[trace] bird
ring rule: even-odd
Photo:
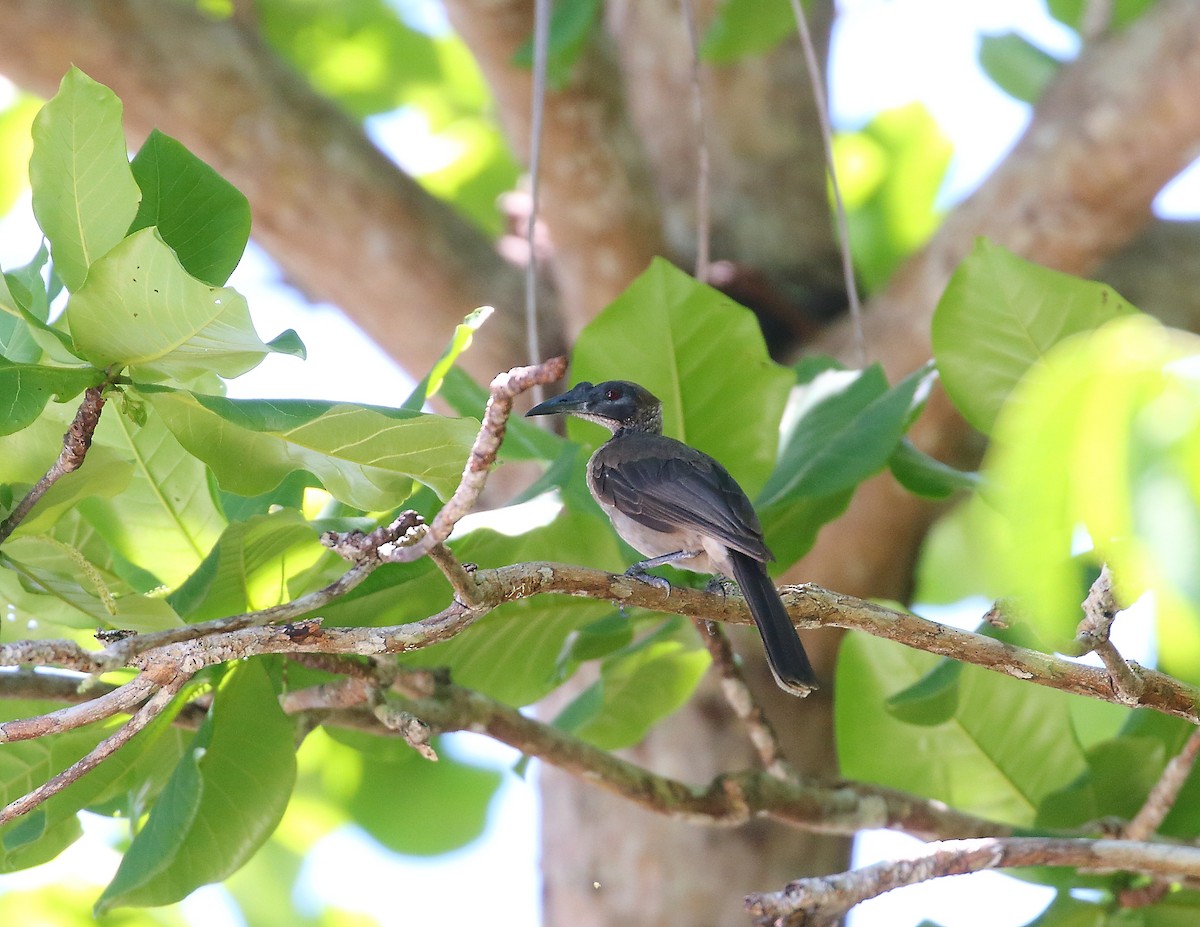
[[[662,578],[645,575],[648,569],[667,564],[697,572],[733,578],[741,590],[761,636],[771,671],[781,689],[802,698],[817,688],[815,674],[765,564],[775,558],[765,543],[760,522],[746,493],[716,459],[662,433],[662,405],[659,399],[635,382],[612,380],[596,384],[585,381],[527,411],[526,416],[566,413],[605,426],[612,435],[588,460],[586,477],[589,490],[622,539],[648,559],[632,565],[626,573],[656,584],[667,584]]]

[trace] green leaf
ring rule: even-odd
[[[133,466],[131,483],[119,494],[85,500],[79,509],[119,555],[157,577],[158,582],[174,589],[202,563],[225,527],[225,520],[210,488],[206,466],[182,447],[157,414],[149,416],[140,427],[114,410],[102,417],[93,446],[112,448],[120,458]]]
[[[210,560],[169,599],[190,623],[269,607],[289,601],[297,595],[291,583],[330,552],[318,542],[318,532],[295,511],[280,510],[230,525],[212,550]]]
[[[979,489],[983,483],[978,473],[961,471],[949,466],[917,449],[907,438],[902,438],[888,460],[888,467],[899,483],[915,495],[936,499],[945,499],[959,491]]]
[[[1015,31],[996,35],[982,35],[978,55],[980,67],[993,82],[1012,97],[1025,103],[1034,104],[1039,100],[1044,89],[1057,74],[1063,63]]]
[[[901,262],[926,242],[941,223],[939,197],[953,151],[951,143],[927,109],[917,102],[880,113],[858,132],[839,132],[834,139],[834,157],[847,210],[855,267],[869,291],[877,291],[889,280]]]
[[[1200,553],[1200,385],[1194,371],[1200,338],[1162,327],[1144,316],[1114,320],[1097,331],[1062,342],[1026,376],[998,419],[986,469],[996,488],[990,497],[1002,515],[1006,532],[995,536],[994,553],[1012,594],[1019,596],[1023,611],[1054,647],[1064,647],[1073,638],[1090,570],[1107,561],[1116,580],[1118,600],[1130,603],[1148,590],[1154,594],[1160,668],[1195,682],[1200,676],[1200,581],[1193,566]]]
[[[1081,28],[1087,8],[1088,0],[1046,0],[1047,10],[1054,18],[1077,31]],[[1114,29],[1122,28],[1141,17],[1157,0],[1114,0],[1112,5],[1111,24]]]
[[[456,361],[470,346],[474,335],[491,316],[495,311],[493,307],[483,306],[470,313],[456,327],[449,344],[427,375],[417,384],[412,393],[401,405],[401,410],[420,411],[426,402],[437,394]],[[482,406],[478,411],[482,416]]]
[[[121,241],[137,211],[140,194],[129,167],[121,119],[122,105],[113,92],[73,66],[63,79],[57,95],[44,106],[33,122],[33,151],[29,167],[33,196],[33,210],[50,243],[57,273],[72,292],[82,288],[90,266]]]
[[[456,760],[447,750],[445,741],[434,741],[440,760],[428,762],[403,742],[347,731],[336,731],[330,736],[360,749],[366,738],[378,742],[361,752],[361,774],[345,805],[355,821],[382,845],[397,853],[431,856],[456,850],[480,836],[486,827],[489,807],[502,778],[500,772]]]
[[[722,64],[731,63],[743,57],[768,51],[796,32],[797,26],[789,0],[724,0],[716,12],[701,42],[700,55],[704,60]],[[805,11],[811,11],[811,2],[804,2]]]
[[[32,149],[31,129],[33,120],[41,107],[41,101],[35,97],[24,93],[18,93],[13,96],[0,114],[0,215],[7,215],[28,186],[27,170]]]
[[[687,620],[674,617],[665,621],[659,630],[603,661],[600,679],[577,697],[555,720],[555,725],[602,749],[614,750],[638,744],[654,725],[680,708],[690,698],[711,661],[708,651],[701,645]]]
[[[185,448],[209,465],[223,489],[250,497],[271,490],[293,471],[305,470],[315,475],[335,498],[363,511],[379,511],[395,507],[411,494],[414,480],[430,487],[444,500],[458,484],[478,427],[478,421],[412,413],[378,407],[299,400],[235,400],[189,392],[142,389],[142,394]]]
[[[188,274],[154,227],[133,233],[93,266],[86,283],[69,300],[66,313],[77,351],[97,367],[130,366],[132,376],[155,379],[168,376],[184,380],[210,372],[233,378],[255,367],[275,347],[263,343],[255,333],[244,298],[233,289],[208,286]]]
[[[918,681],[890,697],[886,703],[887,710],[895,717],[909,724],[928,726],[936,726],[952,719],[958,707],[959,689],[959,680],[963,664],[955,660],[945,659],[938,663]]]
[[[800,391],[800,398],[789,410],[782,425],[783,445],[777,464],[756,502],[763,509],[804,496],[827,496],[849,488],[883,469],[894,452],[909,421],[909,411],[923,383],[927,384],[933,375],[931,367],[922,367],[889,391],[881,368],[877,364],[864,371],[827,371]]]
[[[963,811],[1019,825],[1032,825],[1043,798],[1068,784],[1086,768],[1086,758],[1073,733],[1069,702],[1074,697],[972,666],[963,666],[959,673],[956,708],[946,721],[930,725],[936,718],[925,712],[920,725],[909,724],[885,708],[890,698],[919,683],[939,662],[938,658],[862,634],[846,637],[839,653],[835,726],[840,767],[844,776],[898,788],[941,801]]]
[[[594,32],[599,22],[602,5],[601,0],[556,0],[549,24],[547,43],[547,79],[552,89],[561,89],[569,83],[573,68]],[[513,65],[527,69],[533,69],[533,40],[531,36],[513,55]]]
[[[811,549],[822,526],[845,512],[853,495],[854,489],[850,488],[827,495],[798,497],[783,503],[758,508],[758,512],[768,546],[777,559],[768,565],[772,575],[779,575],[805,555]]]
[[[658,257],[647,270],[582,331],[574,347],[571,372],[573,382],[627,379],[640,383],[663,401],[664,432],[719,459],[752,498],[772,468],[778,441],[778,425],[795,375],[769,359],[757,319],[750,311]],[[589,435],[592,444],[599,435],[597,426],[572,419],[567,431],[574,435]]]
[[[89,387],[99,384],[103,379],[103,373],[93,368],[65,367],[52,367],[13,363],[0,356],[0,435],[13,433],[26,427],[36,419],[50,400],[65,402],[75,397]]]
[[[238,869],[272,833],[286,808],[295,778],[294,723],[282,711],[261,661],[251,661],[233,665],[225,676],[190,750],[180,761],[141,830],[135,836],[112,881],[96,903],[97,915],[121,906],[151,906],[175,903],[202,885],[219,881]]]
[[[131,163],[133,175],[142,193],[141,203],[129,233],[155,225],[162,238],[174,251],[182,267],[197,280],[216,286],[224,285],[240,260],[250,233],[251,217],[249,203],[243,194],[179,142],[154,129]]]
[[[0,272],[0,357],[15,363],[35,363],[40,359],[43,353],[31,329],[32,322],[24,318],[25,314],[10,289],[6,276]]]
[[[79,628],[106,626],[145,632],[180,626],[182,622],[164,599],[134,593],[119,577],[91,561],[81,552],[54,538],[41,535],[24,535],[7,539],[0,557],[0,580],[10,580],[9,571],[20,581],[17,589],[9,582],[0,581],[7,604],[17,612],[30,614],[40,627],[44,622]]]
[[[1134,309],[1107,285],[1087,281],[1032,264],[981,238],[970,255],[959,264],[946,288],[933,317],[932,340],[935,356],[944,387],[957,408],[972,425],[986,434],[991,432],[997,414],[1020,377],[1053,346],[1074,333],[1092,330],[1110,320],[1131,313]]]
[[[562,658],[574,633],[612,611],[610,604],[566,596],[548,595],[506,603],[454,638],[405,657],[410,665],[450,667],[453,681],[511,705],[521,706],[537,701],[561,682]],[[548,560],[605,569],[621,569],[624,563],[612,531],[589,515],[563,510],[548,524],[522,531],[520,521],[553,513],[552,500],[544,498],[489,514],[492,528],[478,528],[451,544],[458,559],[491,568],[517,562]],[[425,595],[411,594],[404,620],[427,616],[449,603],[450,590],[440,578],[426,585]]]

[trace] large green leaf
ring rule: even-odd
[[[677,617],[668,620],[661,629],[603,660],[600,679],[585,690],[555,719],[555,725],[603,749],[614,750],[638,744],[654,725],[677,710],[688,701],[711,662],[708,651],[702,646],[687,620]]]
[[[131,163],[133,175],[142,192],[141,204],[129,232],[156,226],[162,238],[174,251],[182,267],[197,280],[216,286],[223,285],[239,262],[249,237],[251,221],[250,206],[244,195],[176,140],[156,130],[152,132]]]
[[[5,602],[18,615],[28,615],[40,629],[43,622],[78,628],[105,626],[145,632],[179,626],[183,623],[164,599],[133,592],[119,577],[89,560],[79,551],[52,537],[32,535],[8,538],[0,555],[0,584]]]
[[[93,368],[67,367],[54,367],[15,363],[0,357],[0,434],[8,434],[23,429],[38,417],[51,398],[61,403],[72,399],[87,388],[98,384],[103,378],[103,373]]]
[[[450,852],[479,837],[486,826],[489,806],[502,778],[498,771],[455,760],[444,741],[434,742],[440,760],[430,763],[400,740],[337,729],[326,729],[332,739],[358,750],[359,775],[352,781],[337,784],[335,794],[341,793],[353,820],[380,843],[394,852],[427,856]]]
[[[94,264],[85,284],[69,299],[66,314],[78,353],[97,367],[129,366],[134,377],[158,379],[168,376],[185,379],[211,372],[233,378],[255,367],[269,351],[303,355],[291,332],[267,345],[255,333],[244,298],[233,289],[209,286],[189,275],[155,228],[136,231]]]
[[[294,470],[306,470],[319,478],[326,489],[339,500],[362,510],[386,510],[399,504],[411,493],[414,480],[428,486],[445,500],[458,484],[478,427],[477,421],[350,404],[309,401],[234,400],[188,392],[145,389],[141,392],[186,449],[209,465],[223,488],[249,497],[272,489]]]
[[[953,712],[940,723],[911,724],[886,707],[890,697],[920,682],[938,663],[937,657],[866,635],[852,635],[846,638],[839,653],[835,723],[840,767],[845,776],[897,788],[946,802],[954,808],[1016,825],[1032,825],[1044,798],[1069,783],[1086,769],[1086,757],[1073,732],[1068,695],[975,667],[965,665],[957,678],[958,693]],[[944,701],[930,707],[944,712]]]
[[[1144,316],[1114,320],[1097,331],[1063,341],[1027,375],[998,419],[987,469],[997,488],[991,497],[1004,517],[1009,535],[996,537],[996,555],[1006,574],[1008,589],[1022,599],[1022,608],[1054,646],[1062,647],[1074,637],[1090,568],[1107,561],[1117,582],[1119,600],[1130,603],[1147,590],[1153,590],[1161,668],[1195,682],[1200,676],[1200,583],[1195,568],[1200,552],[1200,381],[1194,372],[1200,339],[1162,327]]]
[[[29,168],[33,194],[33,210],[52,247],[56,272],[71,291],[82,287],[91,265],[122,240],[137,211],[140,193],[129,166],[121,119],[122,107],[115,94],[74,67],[64,77],[57,94],[41,111],[33,122],[34,146]]]
[[[211,552],[210,560],[171,597],[171,602],[191,623],[268,607],[290,601],[297,592],[291,585],[294,579],[307,571],[330,551],[319,543],[317,530],[294,511],[281,510],[229,525]]]
[[[420,381],[406,400],[402,403],[400,408],[412,411],[420,411],[426,402],[438,393],[458,358],[469,348],[476,333],[495,311],[493,307],[483,306],[470,313],[456,326],[449,343],[428,374]],[[482,416],[483,405],[477,411]]]
[[[99,915],[119,906],[153,906],[177,902],[202,885],[222,880],[242,865],[272,833],[286,808],[295,778],[294,722],[283,713],[261,661],[249,661],[231,666],[223,679],[209,711],[188,753],[182,758],[145,823],[126,852],[116,874],[95,905]]]
[[[665,260],[656,258],[647,270],[581,332],[572,353],[572,381],[626,379],[640,383],[663,401],[664,432],[718,458],[752,497],[771,471],[778,442],[778,426],[795,374],[769,359],[756,316],[719,292],[695,280]],[[593,425],[573,421],[569,430],[595,443],[600,434]]]
[[[889,390],[881,368],[877,364],[863,371],[826,371],[800,390],[800,399],[790,407],[782,425],[783,445],[774,470],[758,497],[757,504],[765,508],[805,496],[825,496],[853,487],[864,479],[882,470],[896,449],[909,421],[909,411],[919,390],[926,392],[933,375],[931,368],[923,367]]]
[[[541,596],[507,603],[455,638],[420,651],[405,659],[416,665],[449,666],[454,680],[514,706],[535,702],[561,682],[562,659],[572,634],[612,610],[608,603],[565,596]],[[546,497],[488,515],[495,528],[479,528],[451,546],[460,560],[490,567],[525,561],[548,560],[605,569],[620,569],[624,564],[612,533],[605,524],[591,516],[564,510],[551,523],[525,531],[519,526],[522,517],[533,517],[550,502]],[[451,592],[442,579],[433,579],[424,596],[406,593],[423,613],[410,612],[409,620],[429,614],[448,605]]]
[[[943,384],[956,407],[973,426],[989,434],[998,412],[1020,377],[1053,346],[1073,333],[1095,329],[1108,320],[1131,313],[1133,308],[1108,286],[1076,278],[1027,262],[1001,247],[980,238],[971,254],[959,264],[946,288],[934,314],[932,330],[933,349]]]
[[[129,461],[133,468],[131,482],[122,493],[84,501],[80,510],[121,556],[157,577],[161,584],[174,588],[191,574],[208,554],[226,524],[210,488],[206,467],[181,446],[159,417],[151,414],[140,427],[112,408],[97,428],[94,446],[111,447],[121,459]]]

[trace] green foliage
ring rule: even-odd
[[[859,131],[838,133],[834,140],[834,156],[847,213],[855,268],[868,290],[880,289],[891,277],[901,261],[923,245],[940,223],[937,197],[950,163],[951,144],[923,105],[915,103],[880,113]]]
[[[128,163],[121,121],[122,105],[113,92],[74,67],[64,78],[57,95],[43,107],[33,122],[33,149],[30,166],[34,213],[51,246],[57,273],[71,291],[80,289],[92,264],[123,240],[138,208],[141,195]]]
[[[1061,68],[1062,62],[1047,53],[1024,37],[1013,32],[996,35],[986,35],[981,38],[978,57],[981,69],[1004,91],[1019,101],[1032,104],[1037,102],[1045,88]]]
[[[744,57],[769,51],[789,36],[795,35],[797,27],[790,0],[724,0],[715,13],[702,40],[700,52],[703,59],[719,64],[730,63]],[[804,5],[807,11],[811,8],[811,4],[805,0]]]
[[[154,906],[180,901],[199,886],[223,879],[241,866],[271,834],[285,810],[295,777],[294,722],[281,711],[260,660],[229,667],[195,740],[180,760],[143,827],[135,835],[114,878],[95,905],[98,915],[120,906]]]
[[[250,233],[250,206],[245,196],[173,138],[154,129],[130,164],[142,194],[141,203],[130,232],[153,226],[175,253],[181,265],[194,277],[213,286],[223,285],[239,262]]]
[[[1087,0],[1046,0],[1047,9],[1053,17],[1076,31],[1080,29],[1087,11]],[[1123,28],[1138,18],[1155,4],[1156,0],[1114,0],[1112,5],[1111,26],[1117,29]]]
[[[568,84],[573,68],[599,23],[602,4],[599,0],[559,0],[554,5],[548,32],[547,47],[547,80],[552,88],[561,89]],[[528,68],[533,68],[533,41],[532,37],[523,44],[514,57],[514,64]]]
[[[952,401],[974,427],[989,434],[998,412],[1019,379],[1049,348],[1073,333],[1090,330],[1106,320],[1130,313],[1133,309],[1108,286],[1078,279],[1025,261],[1002,248],[980,238],[971,254],[959,264],[944,292],[934,316],[932,334],[934,353],[944,386]]]

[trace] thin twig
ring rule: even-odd
[[[1181,751],[1169,761],[1159,779],[1151,790],[1142,806],[1124,829],[1122,835],[1127,839],[1135,841],[1148,840],[1158,829],[1175,803],[1194,766],[1200,750],[1200,728],[1193,730]]]
[[[1126,841],[1025,837],[1009,837],[933,842],[911,857],[889,860],[856,870],[829,876],[796,880],[780,892],[747,895],[746,904],[757,925],[775,927],[833,925],[855,905],[894,889],[945,876],[1002,868],[1033,866],[1065,866],[1097,871],[1132,871],[1170,879],[1182,876],[1200,877],[1200,848]]]
[[[1113,688],[1123,705],[1137,705],[1144,686],[1142,678],[1110,641],[1111,627],[1120,609],[1114,594],[1111,573],[1108,566],[1104,564],[1097,579],[1093,583],[1082,605],[1085,617],[1078,626],[1076,639],[1079,653],[1095,652],[1109,673]]]
[[[706,619],[693,617],[693,621],[712,658],[714,667],[718,673],[723,694],[738,719],[742,722],[766,772],[779,779],[790,779],[795,775],[784,756],[776,734],[768,719],[747,685],[727,636],[718,623]]]
[[[526,226],[526,240],[528,248],[528,258],[525,269],[525,314],[528,360],[531,365],[539,364],[541,360],[537,305],[537,275],[536,228],[539,215],[540,185],[540,161],[547,82],[548,40],[551,9],[549,0],[535,0],[534,10],[533,61],[529,167],[530,187],[530,203]],[[541,401],[543,394],[539,384],[534,389],[534,401]]]
[[[817,55],[805,13],[799,0],[790,0],[812,88],[835,207],[835,213],[844,282],[846,288],[850,315],[854,330],[859,366],[866,366],[867,352],[860,299],[853,264],[847,214],[834,159],[831,120],[829,115],[826,92]]]
[[[0,743],[26,740],[74,729],[130,710],[144,701],[159,687],[159,683],[142,672],[128,683],[84,702],[31,718],[0,722]]]
[[[25,794],[0,810],[0,826],[33,809],[77,780],[86,773],[97,766],[130,740],[168,707],[171,701],[185,683],[187,677],[181,675],[178,680],[161,688],[123,725],[86,755],[42,785]]]
[[[72,422],[63,438],[63,447],[58,457],[47,471],[0,525],[0,545],[4,542],[25,518],[36,503],[59,479],[82,466],[89,448],[105,402],[103,394],[104,384],[88,388]]]
[[[429,556],[449,581],[454,590],[457,601],[468,607],[477,607],[483,604],[481,593],[471,571],[464,567],[444,543],[436,543],[429,548]]]
[[[1102,37],[1109,30],[1114,10],[1114,0],[1086,0],[1083,8],[1079,32],[1081,37],[1085,44],[1091,43]]]
[[[709,272],[711,228],[710,203],[710,171],[707,138],[707,123],[704,100],[700,55],[700,45],[692,0],[681,0],[691,52],[691,81],[694,125],[696,134],[697,158],[696,196],[697,251],[694,275],[697,280],[707,283]]]

